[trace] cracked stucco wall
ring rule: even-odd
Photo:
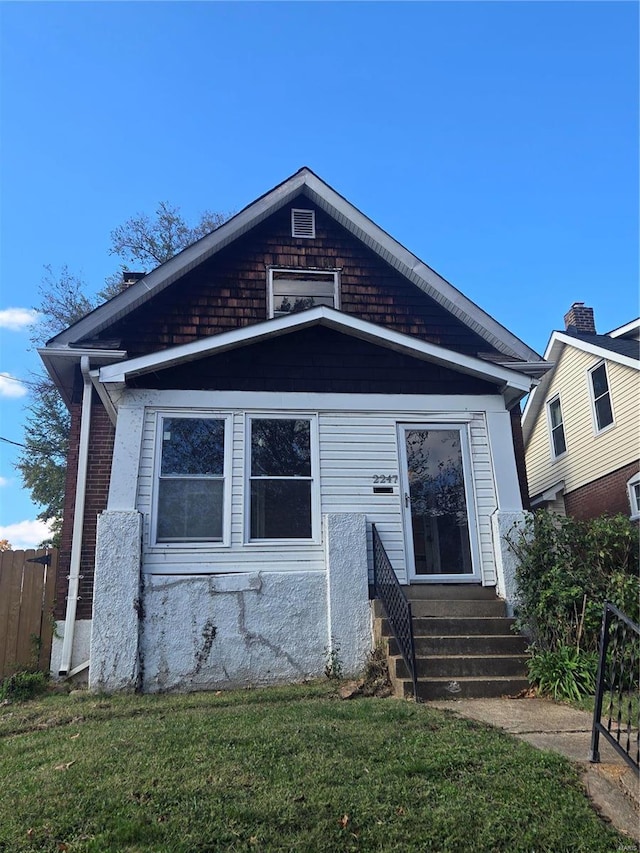
[[[324,671],[328,631],[325,572],[261,572],[235,575],[171,576],[145,575],[143,588],[144,618],[140,641],[141,676],[142,690],[150,692],[176,689],[189,690],[244,686],[296,681],[321,675]]]
[[[508,616],[513,616],[514,609],[518,602],[518,590],[516,578],[516,573],[518,566],[518,559],[513,549],[509,546],[508,539],[516,539],[525,530],[527,517],[531,514],[524,511],[497,511],[491,517],[497,572],[497,594],[506,600]]]
[[[137,511],[109,510],[99,516],[89,678],[90,689],[110,691],[140,689],[146,692],[210,689],[290,682],[323,676],[331,648],[337,651],[345,676],[361,671],[372,644],[371,619],[367,577],[366,520],[363,514],[328,514],[324,520],[326,551],[325,570],[252,571],[222,574],[141,574],[141,516]]]

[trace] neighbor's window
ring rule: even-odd
[[[159,543],[186,542],[217,542],[223,540],[225,493],[225,435],[226,419],[222,417],[164,417],[159,418],[159,450],[155,541]]]
[[[548,402],[548,414],[553,454],[554,457],[558,457],[566,452],[566,445],[563,422],[560,400],[558,396]]]
[[[312,419],[306,418],[251,417],[249,421],[250,450],[249,469],[249,538],[253,540],[274,539],[311,539],[313,535],[312,512],[313,465],[312,460]]]
[[[631,478],[627,483],[627,488],[630,505],[631,515],[631,519],[634,520],[640,519],[640,472]]]
[[[326,271],[316,270],[269,269],[269,317],[276,317],[299,312],[320,305],[339,308],[339,270]]]
[[[596,431],[599,432],[612,424],[614,420],[613,415],[607,374],[605,363],[603,362],[590,372],[590,384],[595,421]]]

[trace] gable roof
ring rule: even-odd
[[[586,334],[574,334],[566,332],[554,331],[551,336],[543,358],[551,364],[551,369],[544,375],[527,400],[522,419],[523,437],[526,445],[531,435],[539,414],[543,406],[560,358],[565,347],[567,346],[640,371],[640,342],[608,335]],[[627,330],[635,326],[630,323],[620,328]]]
[[[95,336],[148,301],[191,270],[211,257],[297,197],[304,195],[415,285],[508,358],[537,362],[540,356],[374,223],[309,169],[304,167],[246,207],[218,228],[145,276],[123,292],[90,313],[72,326],[52,338],[47,344],[47,349],[66,347]]]
[[[325,306],[318,306],[303,312],[286,315],[259,323],[234,329],[164,350],[107,365],[92,372],[94,383],[108,409],[113,413],[118,392],[129,379],[204,358],[318,325],[322,325],[337,331],[408,355],[421,360],[432,362],[499,385],[508,403],[515,403],[530,389],[532,382],[530,377],[516,370],[471,356],[453,352],[448,349],[372,323]],[[117,391],[113,398],[107,386],[111,386]]]

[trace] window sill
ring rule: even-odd
[[[600,430],[594,429],[594,438],[596,438],[611,431],[616,426],[615,421]]]

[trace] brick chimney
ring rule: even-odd
[[[593,309],[585,306],[583,302],[575,302],[564,316],[565,328],[566,331],[577,335],[584,334],[596,335],[596,333]]]

